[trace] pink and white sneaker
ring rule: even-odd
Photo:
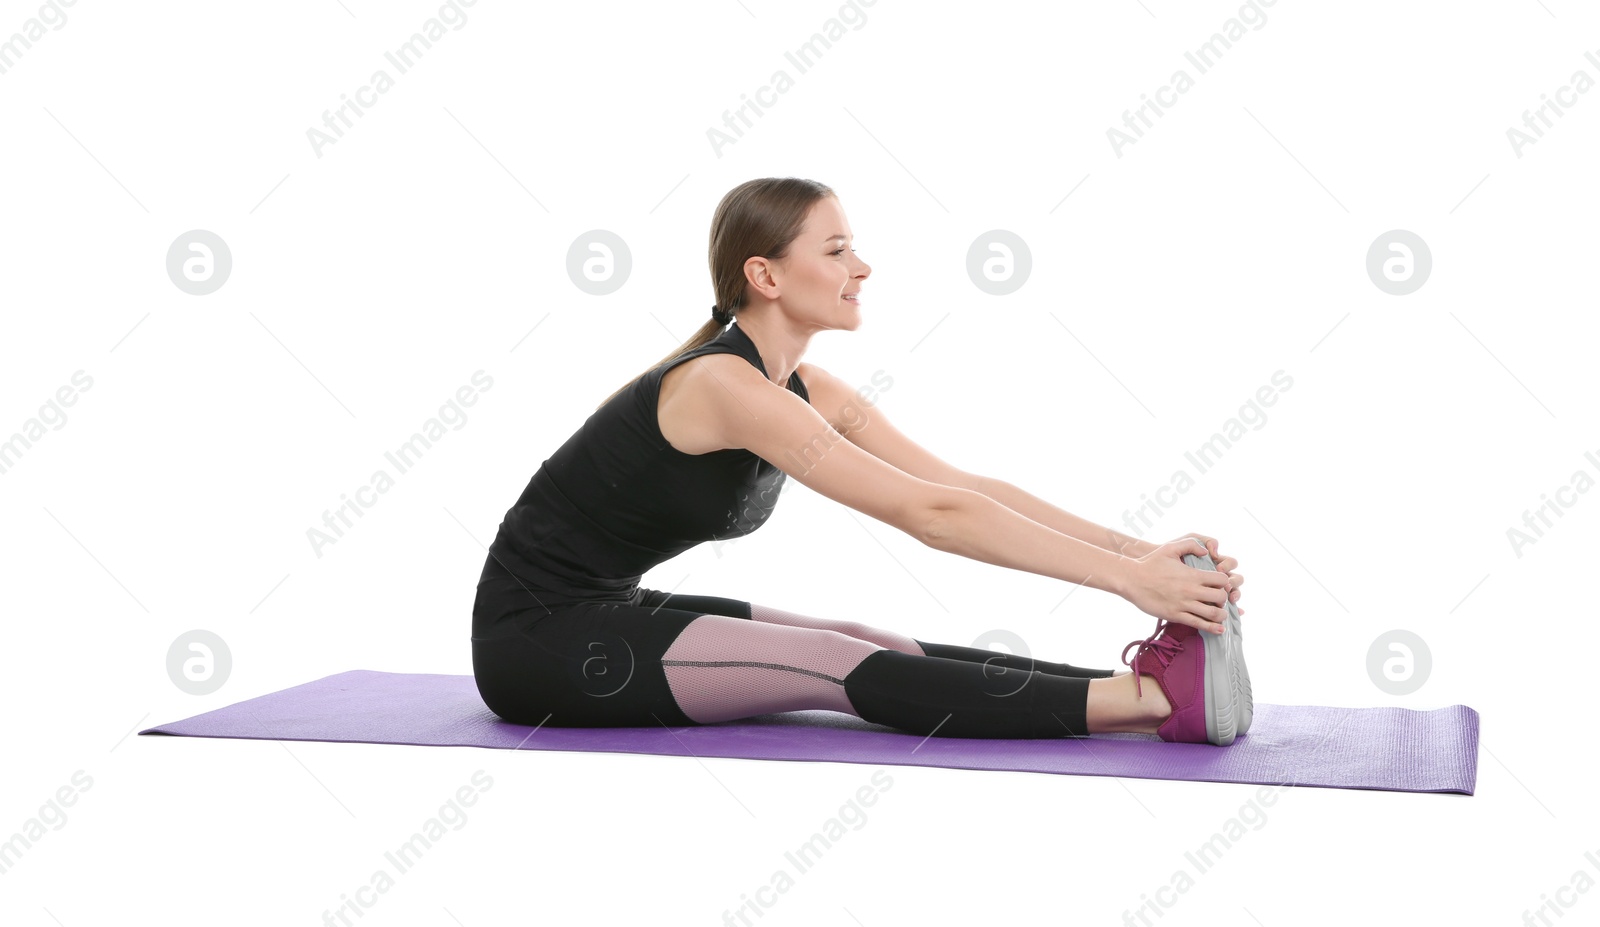
[[[1230,645],[1232,691],[1237,713],[1237,735],[1244,735],[1251,725],[1253,713],[1253,697],[1250,679],[1242,648],[1242,620],[1236,607],[1230,600],[1225,603],[1224,634]],[[1209,555],[1186,554],[1183,558],[1184,563],[1193,568],[1216,571],[1217,567]]]
[[[1142,675],[1152,675],[1172,705],[1172,715],[1156,730],[1162,740],[1170,742],[1205,743],[1221,746],[1231,745],[1237,735],[1237,703],[1233,687],[1229,635],[1202,632],[1191,626],[1158,619],[1155,633],[1146,639],[1133,641],[1124,647],[1122,660],[1136,677],[1136,689],[1142,698]],[[1138,647],[1130,662],[1128,650]]]

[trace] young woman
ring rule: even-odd
[[[684,726],[802,709],[831,709],[921,735],[968,737],[1059,737],[1111,731],[1156,733],[1166,740],[1227,744],[1235,735],[1241,655],[1225,643],[1226,606],[1240,595],[1236,560],[1218,557],[1215,540],[1196,535],[1157,546],[1096,526],[1003,482],[959,470],[908,439],[875,407],[863,413],[849,384],[802,358],[814,333],[860,326],[860,291],[871,270],[854,252],[849,224],[831,188],[794,177],[744,182],[724,196],[711,223],[710,264],[717,300],[711,317],[689,341],[613,394],[539,467],[500,525],[477,586],[472,633],[474,676],[487,707],[508,722],[562,726]],[[859,622],[812,617],[729,597],[665,593],[639,585],[645,571],[703,541],[743,536],[764,524],[790,476],[831,499],[894,526],[938,550],[1117,593],[1158,620],[1155,634],[1124,647],[1125,671],[1085,668],[910,637]],[[1214,557],[1216,571],[1187,567],[1184,554]]]

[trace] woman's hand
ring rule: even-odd
[[[1221,572],[1195,569],[1185,564],[1182,559],[1185,554],[1206,555],[1208,550],[1194,536],[1186,536],[1156,548],[1144,556],[1131,561],[1124,597],[1147,614],[1214,633],[1222,633],[1225,605],[1228,600],[1227,575]]]
[[[1190,533],[1177,540],[1192,538],[1199,539],[1205,546],[1218,571],[1227,575],[1228,581],[1229,599],[1234,603],[1240,615],[1244,615],[1244,609],[1237,607],[1241,594],[1240,587],[1244,581],[1243,575],[1234,571],[1238,564],[1236,558],[1220,556],[1216,539],[1199,533]]]

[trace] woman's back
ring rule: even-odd
[[[730,448],[690,455],[672,446],[662,434],[657,412],[662,376],[678,364],[707,353],[734,353],[766,373],[759,352],[735,322],[713,340],[651,369],[596,411],[539,467],[500,524],[481,581],[504,587],[506,596],[479,596],[474,633],[488,630],[481,625],[513,619],[512,611],[534,610],[577,601],[628,601],[647,570],[703,541],[743,536],[759,528],[771,515],[787,474],[746,449]],[[810,401],[804,384],[796,372],[789,378],[789,390]]]

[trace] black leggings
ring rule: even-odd
[[[788,710],[832,709],[918,735],[985,738],[1031,738],[1087,735],[1086,708],[1090,679],[1113,676],[1113,670],[1089,669],[966,646],[922,641],[858,623],[817,619],[726,597],[667,593],[640,587],[629,602],[583,602],[525,609],[529,591],[494,582],[487,572],[475,606],[472,646],[474,676],[483,701],[498,717],[517,724],[583,727],[693,725]]]

